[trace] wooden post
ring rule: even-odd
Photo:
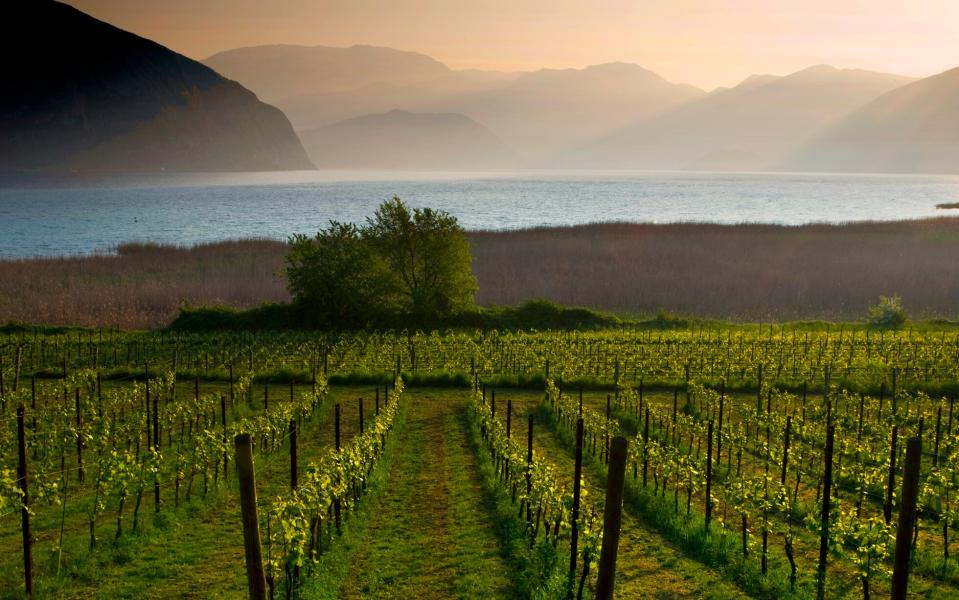
[[[533,448],[533,435],[534,419],[531,413],[528,418],[527,460],[526,487],[527,499],[530,496],[532,487],[532,478]],[[528,500],[526,514],[527,525],[531,525],[532,519],[531,505]]]
[[[714,423],[711,419],[708,423],[707,434],[707,449],[706,472],[705,501],[705,530],[707,535],[709,534],[712,514],[712,501],[711,494],[712,472],[712,459],[713,437],[713,429]]]
[[[298,470],[297,465],[297,428],[295,419],[291,419],[289,423],[290,449],[290,466],[291,470],[290,475],[290,486],[292,491],[297,490],[297,474]]]
[[[643,487],[647,487],[648,463],[648,454],[649,432],[649,410],[648,406],[645,410],[645,422],[643,432],[643,475],[642,479]]]
[[[834,445],[834,437],[835,429],[833,425],[829,425],[827,431],[827,437],[825,449],[825,463],[823,483],[820,537],[820,545],[819,560],[817,572],[817,600],[824,600],[825,596],[826,565],[828,553],[829,522],[832,479],[832,468]]]
[[[717,468],[721,465],[722,455],[722,435],[724,412],[725,386],[725,380],[722,380],[720,386],[719,412],[718,419],[717,441],[716,445]]]
[[[605,458],[605,462],[608,466],[609,462],[610,444],[609,425],[611,417],[611,395],[607,393],[606,404],[606,428],[603,451],[603,454]],[[618,381],[618,361],[617,363],[617,383]]]
[[[908,438],[901,500],[896,539],[895,555],[891,599],[896,600],[905,600],[908,582],[911,547],[911,539],[915,525],[916,513],[921,461],[921,439],[917,437]]]
[[[674,388],[673,401],[672,422],[676,424],[678,409],[678,388]]]
[[[890,461],[888,473],[887,491],[884,506],[884,517],[887,525],[891,523],[892,513],[892,500],[895,484],[897,451],[898,429],[898,425],[893,425],[892,432],[890,456]]]
[[[157,395],[153,399],[153,451],[159,451],[160,447],[160,435],[158,413],[158,407],[159,399]],[[154,475],[154,488],[155,512],[159,514],[160,508],[160,493],[159,472]],[[224,469],[224,476],[226,476],[225,467]]]
[[[145,404],[146,429],[147,437],[147,449],[152,448],[152,430],[151,407],[151,393],[148,375],[148,367],[145,367],[145,376],[146,380],[145,385],[145,395],[146,393]]]
[[[598,569],[598,577],[595,597],[599,600],[611,600],[613,596],[615,577],[615,572],[621,526],[624,484],[628,445],[627,440],[621,436],[617,436],[611,441],[610,450],[606,499],[604,515],[604,533]]]
[[[225,446],[226,440],[227,430],[226,407],[226,398],[221,395],[221,422],[223,433],[223,441]],[[225,479],[227,477],[228,469],[228,452],[224,449],[223,458],[223,473]]]
[[[571,518],[570,561],[569,572],[570,578],[574,578],[576,574],[576,570],[578,554],[578,523],[580,508],[582,462],[584,427],[584,423],[582,417],[577,419],[576,428],[575,461],[573,491],[573,502]]]
[[[334,427],[335,449],[338,454],[340,452],[341,444],[340,426],[341,414],[341,407],[339,403],[335,404]],[[341,501],[338,495],[334,500],[334,515],[336,528],[338,533],[341,531]]]
[[[933,458],[933,466],[938,466],[941,437],[941,430],[942,408],[941,403],[938,407],[937,412],[935,435]]]
[[[266,600],[266,584],[262,560],[257,511],[257,503],[255,485],[255,476],[251,442],[249,434],[240,434],[235,437],[235,447],[238,470],[247,576],[250,600]]]
[[[364,432],[364,404],[363,399],[361,396],[358,401],[359,417],[359,433],[362,435]]]
[[[28,488],[27,460],[25,446],[25,435],[24,408],[22,404],[17,409],[16,415],[17,421],[18,465],[18,486],[22,495],[20,501],[22,506],[21,511],[21,520],[23,551],[24,573],[25,590],[28,597],[32,595],[33,588],[32,583],[32,540],[30,528],[29,495]]]
[[[508,397],[507,401],[506,424],[506,436],[509,440],[511,436],[511,425],[512,405],[512,401]]]
[[[379,416],[380,404],[380,397],[378,385],[375,390],[375,416]]]
[[[785,486],[786,482],[790,443],[791,427],[791,415],[787,416],[787,420],[784,433],[784,438],[783,455],[781,471],[781,485]]]
[[[335,441],[335,448],[338,453],[340,451],[341,443],[340,426],[341,412],[341,408],[339,402],[335,406],[335,421],[334,425]]]
[[[76,447],[77,453],[78,479],[80,482],[84,482],[84,472],[82,451],[83,447],[83,441],[81,428],[82,426],[81,417],[80,394],[79,388],[75,388],[75,395],[76,429]]]

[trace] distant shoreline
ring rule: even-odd
[[[518,230],[469,232],[474,258],[473,269],[480,285],[477,301],[483,305],[514,305],[536,297],[623,314],[650,315],[660,312],[733,321],[858,320],[880,295],[900,294],[910,315],[917,319],[956,318],[959,309],[959,216],[931,219],[837,225],[600,224]],[[0,324],[10,321],[95,327],[156,328],[170,323],[184,303],[196,306],[219,304],[241,308],[290,300],[282,275],[287,244],[271,240],[234,240],[184,247],[137,243],[121,245],[115,255],[0,260]]]

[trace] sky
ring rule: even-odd
[[[338,46],[369,44],[423,52],[457,69],[530,70],[541,68],[580,68],[593,64],[617,61],[640,64],[675,82],[692,84],[707,89],[735,84],[753,73],[787,74],[821,62],[843,68],[859,68],[923,77],[959,66],[959,0],[663,0],[659,1],[579,0],[67,0],[71,5],[110,23],[156,41],[193,58],[202,59],[218,51],[244,46],[278,43]]]

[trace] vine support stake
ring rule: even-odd
[[[570,561],[570,569],[569,567],[570,579],[575,578],[576,572],[578,548],[578,523],[580,508],[581,486],[582,463],[584,428],[584,423],[582,417],[577,419],[576,426],[575,461],[573,489],[573,502],[571,518]]]
[[[25,446],[25,435],[24,408],[22,404],[17,409],[16,415],[17,421],[18,467],[18,486],[22,495],[21,500],[21,520],[23,549],[24,577],[25,589],[27,596],[32,596],[33,587],[32,582],[32,545],[30,525],[29,500],[27,468],[27,460]]]
[[[290,487],[293,492],[297,489],[297,474],[298,470],[297,463],[297,427],[295,419],[291,419],[289,423],[290,449]]]
[[[257,503],[255,485],[255,475],[251,442],[249,434],[240,434],[235,437],[235,447],[238,470],[247,576],[250,600],[266,600],[266,584],[263,566],[257,511]]]
[[[714,423],[712,419],[708,422],[707,441],[706,480],[705,491],[705,531],[707,535],[709,534],[713,507],[711,494],[712,484],[712,467]]]
[[[611,600],[613,596],[616,564],[621,524],[628,442],[623,436],[616,436],[610,443],[608,476],[604,520],[603,539],[598,568],[598,577],[595,597],[599,600]]]
[[[917,437],[910,437],[907,442],[906,461],[904,467],[902,494],[896,538],[895,554],[891,596],[892,600],[905,600],[908,582],[911,549],[912,545],[911,539],[915,525],[921,462],[921,439]]]
[[[828,425],[824,457],[825,463],[823,483],[823,488],[821,518],[819,561],[817,571],[817,600],[824,600],[825,594],[826,565],[828,553],[829,523],[832,479],[832,473],[835,429],[833,425]]]
[[[528,526],[532,524],[532,515],[531,506],[529,499],[532,489],[532,474],[533,452],[533,436],[534,418],[531,413],[528,417],[527,461],[526,485],[527,501],[526,520]]]

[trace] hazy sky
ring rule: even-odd
[[[456,68],[527,70],[545,67],[579,67],[609,61],[636,62],[672,80],[708,88],[733,84],[754,73],[784,74],[819,62],[924,77],[959,65],[959,0],[672,0],[650,1],[593,0],[74,0],[69,3],[99,18],[159,42],[191,57],[203,58],[218,51],[242,46],[277,43],[341,46],[371,44],[423,52]]]

